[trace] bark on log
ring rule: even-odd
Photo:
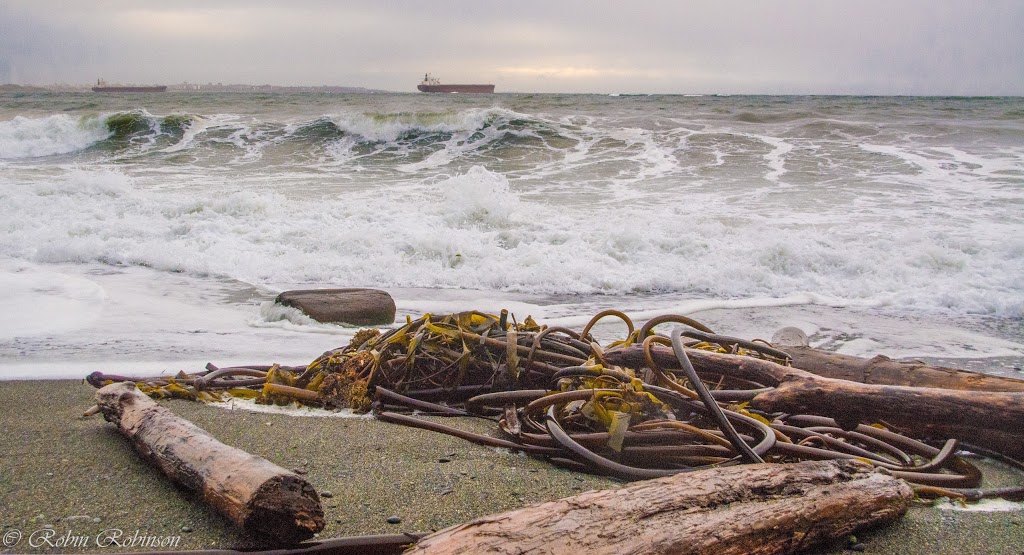
[[[97,403],[106,420],[118,426],[119,431],[129,439],[139,454],[176,482],[201,495],[202,499],[243,529],[282,544],[294,544],[309,538],[324,528],[324,516],[317,492],[305,479],[260,457],[221,443],[197,426],[175,415],[140,392],[133,383],[117,383],[100,388],[96,394]]]
[[[947,389],[982,391],[1024,392],[1024,380],[983,374],[954,368],[931,366],[921,362],[899,361],[880,355],[868,359],[824,351],[804,346],[786,346],[781,348],[792,356],[792,366],[799,368],[820,376],[869,384],[940,388]]]
[[[913,497],[912,489],[903,481],[874,471],[861,462],[832,460],[781,464],[760,464],[719,468],[635,483],[621,489],[586,492],[575,496],[496,515],[487,516],[431,534],[419,541],[409,554],[543,553],[632,554],[672,554],[760,555],[794,553],[843,536],[861,528],[895,520],[905,513]]]
[[[900,432],[915,438],[957,439],[994,450],[1019,460],[1024,458],[1024,439],[1020,433],[1024,421],[1024,392],[967,391],[947,389],[867,384],[822,377],[800,369],[783,366],[764,360],[692,349],[686,349],[695,370],[732,376],[760,383],[775,389],[756,395],[750,402],[750,407],[766,411],[829,416],[845,428],[851,429],[858,423],[882,422]],[[646,367],[642,347],[633,346],[604,353],[606,360],[612,364],[636,368]],[[670,349],[656,344],[651,351],[656,362],[666,368],[679,368],[679,363]]]

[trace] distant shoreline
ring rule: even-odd
[[[820,97],[849,98],[921,98],[944,99],[1013,99],[1024,98],[1024,95],[971,95],[937,94],[920,95],[906,94],[843,94],[809,93],[794,94],[784,93],[721,93],[665,92],[645,93],[614,91],[568,92],[547,92],[504,90],[494,94],[517,95],[580,95],[603,96],[628,99],[634,97],[717,97],[721,98],[736,97],[807,98]],[[298,86],[234,84],[202,84],[180,83],[167,86],[167,92],[218,93],[222,92],[279,94],[286,93],[370,94],[419,94],[415,89],[405,90],[390,90],[334,85]],[[92,84],[73,84],[34,85],[0,84],[0,94],[9,93],[91,93]]]
[[[294,93],[298,92],[364,94],[386,94],[396,92],[369,88],[331,85],[303,86],[257,85],[233,84],[200,84],[180,83],[167,86],[167,92],[237,92]],[[37,86],[10,84],[0,84],[0,93],[19,92],[33,93],[42,92],[74,92],[91,93],[93,85],[69,85],[61,84],[57,85]]]

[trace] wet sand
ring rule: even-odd
[[[328,523],[320,538],[354,535],[430,532],[480,516],[597,489],[619,487],[622,482],[563,470],[519,454],[478,446],[445,435],[383,423],[367,418],[325,418],[256,413],[175,400],[160,403],[210,432],[221,441],[262,456],[286,468],[301,469],[316,488],[331,495],[322,499]],[[80,381],[0,381],[0,420],[3,430],[0,451],[0,531],[5,542],[0,553],[146,551],[143,540],[173,542],[176,549],[257,547],[250,539],[140,459],[122,436],[99,416],[82,420],[81,413],[92,404],[93,388]],[[1024,503],[1005,504],[1004,511],[966,511],[944,503],[941,507],[918,503],[895,525],[856,534],[868,553],[907,554],[1024,554]],[[992,463],[983,463],[987,487],[1024,483],[1022,475]],[[494,435],[495,427],[485,420],[459,419],[457,425]],[[810,553],[844,554],[845,541]],[[124,548],[96,543],[119,533]],[[387,523],[395,515],[402,520],[396,525]]]

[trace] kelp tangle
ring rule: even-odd
[[[626,480],[647,479],[705,468],[755,462],[789,462],[811,459],[859,459],[916,485],[921,495],[975,499],[989,495],[1022,496],[1024,487],[992,493],[978,490],[982,473],[959,453],[956,439],[932,445],[899,434],[876,422],[863,422],[853,428],[825,417],[761,412],[748,408],[747,401],[772,388],[748,380],[695,371],[685,351],[698,349],[764,359],[789,366],[789,355],[765,342],[719,335],[697,321],[678,315],[658,316],[637,329],[625,313],[609,309],[594,316],[582,330],[542,326],[529,317],[520,324],[505,311],[498,315],[475,312],[423,316],[391,330],[360,330],[347,346],[324,353],[304,367],[258,366],[219,368],[209,364],[204,372],[167,377],[143,378],[92,373],[86,380],[97,388],[115,381],[132,381],[150,397],[219,401],[235,397],[278,406],[293,404],[373,413],[380,420],[450,434],[478,444],[521,451],[570,469],[604,474]],[[631,345],[642,345],[648,354],[645,368],[627,368],[607,364],[605,352]],[[628,330],[626,338],[601,347],[588,332],[607,316],[623,320]],[[477,434],[439,421],[438,416],[478,417],[495,421],[502,437]],[[649,354],[653,344],[671,345],[681,369],[662,369]],[[670,336],[656,334],[656,326],[673,324]]]

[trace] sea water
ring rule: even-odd
[[[509,309],[518,318],[578,328],[606,307],[623,310],[639,322],[664,312],[688,315],[725,334],[767,339],[781,326],[800,326],[815,346],[860,356],[916,357],[1022,378],[1024,341],[1024,99],[1013,98],[819,97],[566,95],[300,94],[170,92],[158,94],[41,93],[0,95],[0,331],[0,378],[80,377],[94,370],[142,373],[198,371],[206,364],[305,364],[326,350],[346,344],[356,329],[319,323],[271,303],[278,291],[303,288],[370,287],[385,289],[395,297],[400,321],[428,313]],[[625,334],[622,323],[611,321],[595,330],[603,342]]]

